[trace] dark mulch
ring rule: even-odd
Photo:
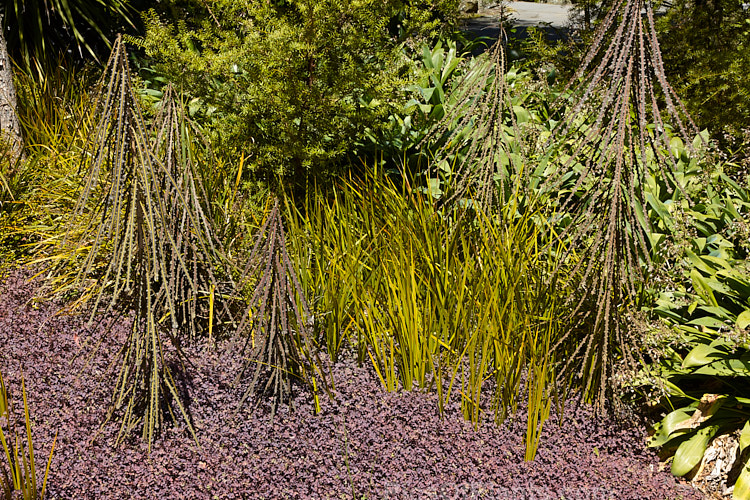
[[[543,444],[534,462],[523,463],[525,419],[508,421],[502,426],[484,425],[477,431],[464,421],[455,405],[442,420],[437,414],[434,395],[415,392],[385,393],[368,367],[361,368],[348,359],[335,365],[336,402],[323,400],[323,413],[313,417],[311,399],[303,392],[295,397],[296,412],[282,408],[270,422],[268,408],[237,409],[238,393],[231,387],[240,361],[237,349],[209,350],[195,347],[187,350],[195,365],[184,382],[191,395],[190,407],[200,438],[200,449],[182,429],[171,429],[155,443],[150,455],[138,439],[119,447],[112,447],[118,428],[116,422],[107,425],[97,434],[106,411],[113,375],[109,366],[128,328],[125,320],[105,320],[111,331],[102,326],[87,330],[81,318],[53,315],[59,308],[50,303],[35,304],[31,299],[35,285],[29,281],[29,271],[14,271],[0,286],[0,369],[16,397],[22,371],[28,388],[38,463],[44,462],[55,432],[60,433],[50,475],[49,498],[65,499],[146,498],[172,499],[289,498],[369,498],[626,499],[701,498],[688,485],[678,484],[668,472],[659,472],[657,456],[643,447],[644,428],[595,420],[588,409],[568,407],[562,427],[554,416],[544,427]],[[90,344],[102,338],[101,348],[91,357]]]

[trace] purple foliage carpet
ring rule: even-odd
[[[323,413],[313,417],[311,398],[303,391],[295,396],[295,412],[282,407],[272,421],[267,406],[238,408],[239,394],[232,384],[241,361],[237,348],[227,345],[214,350],[201,347],[185,349],[194,364],[182,382],[190,395],[189,407],[199,436],[200,448],[183,428],[171,428],[154,443],[151,453],[136,437],[117,448],[113,445],[119,428],[115,421],[100,428],[106,412],[117,366],[110,366],[129,328],[125,320],[104,319],[100,325],[86,329],[83,318],[57,315],[60,305],[31,301],[36,286],[27,270],[11,272],[0,284],[0,370],[18,407],[21,373],[25,377],[32,417],[37,466],[42,472],[55,432],[59,440],[52,462],[47,499],[94,499],[385,498],[592,499],[691,499],[700,497],[690,486],[678,482],[666,471],[659,471],[657,456],[643,448],[644,429],[638,425],[626,426],[595,419],[587,408],[566,407],[563,426],[553,416],[544,427],[542,445],[534,462],[523,462],[524,410],[499,427],[488,423],[476,430],[463,420],[455,403],[441,420],[437,413],[435,395],[418,392],[385,393],[368,366],[360,367],[349,358],[335,364],[336,400],[322,399]],[[92,345],[101,341],[100,348],[92,355]]]

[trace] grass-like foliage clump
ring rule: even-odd
[[[381,173],[374,173],[339,184],[330,197],[320,190],[301,211],[289,213],[292,242],[301,279],[315,310],[317,338],[335,360],[347,344],[357,351],[360,360],[371,364],[386,390],[406,389],[437,390],[440,411],[454,392],[460,393],[463,416],[477,424],[489,410],[499,423],[515,411],[519,398],[529,396],[528,459],[533,456],[541,426],[550,411],[554,387],[554,358],[549,349],[561,335],[563,293],[552,280],[555,260],[543,241],[543,219],[529,206],[520,214],[517,203],[510,203],[497,215],[486,216],[480,212],[470,215],[435,208],[433,197],[396,185]]]
[[[44,473],[40,491],[37,481],[37,469],[34,456],[34,448],[32,436],[32,423],[25,384],[22,378],[21,389],[23,404],[23,434],[19,433],[16,420],[17,416],[14,411],[13,401],[8,392],[2,375],[0,375],[0,441],[3,453],[0,457],[0,492],[5,500],[14,500],[19,492],[23,500],[40,500],[44,498],[46,490],[48,476],[54,452],[56,437],[53,443]]]

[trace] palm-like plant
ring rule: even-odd
[[[41,62],[73,48],[81,55],[85,52],[96,58],[95,46],[98,41],[109,45],[110,36],[106,27],[118,22],[132,26],[130,0],[35,0],[31,1],[17,0],[3,0],[0,4],[0,12],[3,16],[2,24],[10,51],[16,58],[17,62],[26,70],[33,70],[39,74],[43,74],[45,65]]]

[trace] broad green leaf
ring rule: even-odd
[[[737,323],[738,328],[743,329],[747,328],[750,324],[750,310],[746,310],[741,313],[740,314],[737,318],[736,325]]]
[[[672,438],[671,434],[673,433],[677,425],[689,419],[695,411],[695,406],[692,407],[680,408],[671,412],[662,419],[655,427],[656,432],[651,438],[648,443],[648,447],[658,447],[662,446]]]
[[[719,358],[726,356],[726,352],[704,344],[699,344],[690,351],[684,359],[682,364],[683,368],[697,367],[709,364]]]
[[[425,88],[419,87],[419,90],[425,102],[429,102],[431,99],[435,91],[435,87],[429,87]]]
[[[525,123],[530,121],[531,117],[528,111],[524,108],[520,106],[513,106],[513,109],[516,115],[517,122],[520,124]]]
[[[732,498],[735,500],[750,500],[750,465],[747,459],[745,459],[741,472],[735,484]]]
[[[724,337],[718,337],[711,341],[709,345],[715,348],[724,349],[728,352],[727,353],[731,352],[734,347],[736,347],[736,342],[735,342]]]
[[[745,301],[750,301],[750,282],[747,278],[738,273],[721,273],[726,276],[726,280],[727,286],[729,286],[737,296],[743,297]]]
[[[699,304],[699,301],[695,300],[697,301],[693,301],[688,307],[688,314],[691,315],[693,314]]]
[[[429,116],[432,118],[438,119],[443,117],[444,115],[444,108],[442,104],[436,104],[432,109]]]
[[[716,377],[746,377],[750,376],[750,360],[749,362],[746,355],[744,359],[724,359],[715,361],[708,365],[699,368],[691,372],[693,375],[702,375]]]
[[[694,344],[701,343],[710,345],[712,341],[716,338],[716,332],[708,332],[701,329],[697,329],[689,326],[681,325],[678,328],[685,333],[680,337],[686,344]]]
[[[735,295],[734,290],[730,287],[723,283],[715,279],[710,279],[706,282],[714,292],[718,292],[727,295],[731,296]]]
[[[682,140],[678,137],[673,137],[670,141],[670,149],[673,155],[678,158],[680,157],[684,149],[684,144]]]
[[[743,188],[738,184],[731,178],[722,172],[720,175],[720,179],[727,184],[734,190],[737,195],[739,195],[742,201],[746,203],[750,201],[750,191]]]
[[[741,432],[739,443],[741,453],[750,443],[750,420],[745,423],[745,424]]]
[[[711,275],[715,272],[715,269],[710,266],[700,257],[691,251],[687,251],[686,254],[691,264],[698,270],[704,273]]]
[[[713,316],[724,321],[731,321],[733,318],[733,314],[728,310],[722,307],[712,306],[702,306],[698,308],[704,312],[708,313]]]
[[[441,74],[441,80],[443,84],[445,84],[456,68],[461,61],[461,58],[456,57],[455,49],[451,49],[448,54],[448,58],[447,58]]]
[[[681,477],[687,474],[700,463],[702,459],[709,442],[719,429],[719,425],[712,425],[698,429],[692,437],[679,446],[675,454],[671,469],[672,474],[678,477]]]
[[[718,302],[714,296],[713,291],[707,280],[695,269],[692,269],[690,273],[691,280],[696,291],[699,295],[711,305],[718,306]]]
[[[649,233],[648,235],[650,244],[652,248],[656,249],[660,248],[663,243],[665,242],[666,238],[666,234],[660,233]]]
[[[744,217],[739,213],[736,207],[731,198],[726,198],[726,210],[735,220],[740,221],[744,221]]]
[[[726,326],[724,322],[720,320],[710,316],[703,317],[697,318],[688,322],[689,325],[705,326],[710,328],[719,329]]]
[[[693,238],[693,242],[701,253],[704,251],[706,247],[706,238],[704,237]]]
[[[666,227],[671,227],[671,217],[665,205],[652,194],[647,192],[646,195],[646,199],[651,208],[655,211]]]
[[[435,178],[430,178],[428,181],[428,192],[433,198],[438,199],[444,194],[440,187],[440,180]]]
[[[433,69],[434,67],[432,56],[432,54],[427,45],[425,45],[423,49],[423,62],[425,66],[429,69]]]
[[[686,319],[680,314],[666,307],[660,307],[653,310],[658,316],[672,320],[676,323],[682,323]]]
[[[430,77],[434,84],[435,88],[434,92],[437,92],[437,98],[438,102],[435,104],[441,104],[445,103],[445,95],[443,90],[442,85],[438,76],[434,74],[431,74]]]
[[[434,51],[432,57],[432,68],[436,69],[440,69],[442,67],[444,58],[444,52],[442,48],[441,48]]]
[[[708,131],[709,130],[705,129],[696,135],[692,142],[693,148],[697,151],[703,151],[708,143],[709,134],[708,136]]]
[[[733,266],[731,264],[727,259],[713,256],[711,255],[706,255],[701,257],[705,261],[711,264],[713,264],[715,269],[723,268],[727,270],[731,270]],[[712,241],[711,238],[707,238],[707,243],[712,244],[717,244],[723,247],[725,240],[721,239],[716,239]]]

